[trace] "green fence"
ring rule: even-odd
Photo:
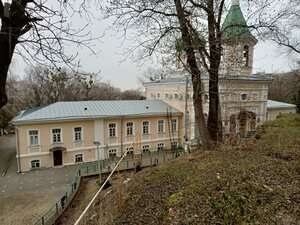
[[[131,154],[126,156],[120,164],[120,170],[128,170],[133,169],[138,166],[141,167],[146,167],[160,164],[180,156],[186,154],[183,148],[177,148],[175,149],[165,149],[158,151],[149,151],[141,154],[135,155]],[[100,160],[100,165],[101,173],[107,173],[111,171],[114,167],[121,157],[111,157],[108,159]],[[96,162],[90,163],[85,166],[82,166],[80,170],[81,172],[81,176],[87,176],[96,174],[100,173],[99,172],[97,160]]]
[[[39,219],[32,225],[49,225],[54,223],[55,221],[61,214],[71,201],[77,190],[79,186],[81,177],[80,174],[80,170],[77,170],[70,185],[66,191],[52,207]]]
[[[33,225],[49,225],[54,223],[71,201],[77,190],[79,186],[81,176],[88,176],[100,173],[99,172],[97,161],[92,163],[86,163],[86,165],[77,170],[70,187],[67,190],[61,197],[41,218],[36,221]],[[178,148],[174,149],[165,149],[158,151],[149,151],[138,155],[128,154],[120,164],[120,170],[127,170],[136,168],[137,166],[142,167],[146,167],[161,164],[165,162],[178,157],[182,155],[186,154],[182,148]],[[112,157],[108,159],[100,160],[100,165],[101,173],[106,173],[112,170],[121,157]]]

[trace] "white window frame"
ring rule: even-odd
[[[117,149],[109,149],[108,152],[108,156],[111,157],[116,157],[117,155]]]
[[[38,129],[30,129],[32,130],[28,130],[28,146],[32,147],[37,146],[41,145],[40,144],[40,130]],[[37,131],[38,132],[37,137],[37,143],[36,144],[32,144],[31,141],[31,137],[30,132],[32,131]]]
[[[51,128],[51,143],[54,144],[62,144],[63,142],[63,129],[59,127],[55,127],[57,128]],[[53,130],[57,130],[55,129],[60,129],[60,142],[54,142],[54,138],[52,137],[54,137],[53,134],[54,136]]]
[[[127,123],[126,121],[126,129],[125,127],[126,131],[124,132],[126,132],[126,136],[134,136],[135,132],[135,126],[134,122],[130,121],[128,121]],[[128,124],[127,126],[128,123],[132,123],[132,125],[131,129],[132,133],[130,134],[128,134],[129,128]]]
[[[133,147],[130,147],[126,148],[126,152],[127,152],[126,155],[134,155],[134,148]],[[128,150],[128,153],[127,151]]]
[[[142,121],[142,133],[143,135],[147,135],[150,134],[150,121]],[[148,130],[147,128],[148,132],[146,134],[144,131],[144,122],[148,122],[148,126],[147,124]]]
[[[165,131],[165,121],[162,119],[161,119],[157,121],[157,132],[160,133],[164,133]],[[159,123],[162,121],[162,124]]]
[[[41,168],[41,160],[39,159],[32,159],[34,160],[30,160],[29,164],[30,162],[30,168],[33,169]],[[39,165],[38,167],[34,166],[35,167],[31,166],[34,164],[31,164],[35,161],[38,161]]]
[[[113,122],[112,123],[108,123],[108,137],[111,138],[116,138],[117,136],[117,123]],[[110,128],[111,130],[110,125],[113,124],[115,125],[114,130],[114,136],[111,136],[110,130]]]
[[[164,149],[165,147],[165,143],[158,143],[157,146],[157,151],[160,151]]]
[[[74,126],[73,129],[73,141],[76,142],[82,142],[84,140],[83,131],[83,127],[81,126]],[[81,128],[80,135],[81,139],[80,140],[76,140],[76,135],[75,128]]]
[[[84,162],[84,155],[81,153],[74,155],[75,160],[75,164],[76,163]],[[77,161],[77,157],[78,158],[81,157],[81,161]]]
[[[171,144],[171,148],[178,148],[178,142],[177,141],[173,141]]]
[[[171,131],[173,132],[178,130],[178,124],[177,119],[171,119],[170,123],[171,121]],[[173,122],[174,120],[175,122],[175,130],[174,127],[173,125],[174,125]]]
[[[145,153],[150,152],[150,145],[143,145],[142,148],[142,152]]]

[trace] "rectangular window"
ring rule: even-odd
[[[32,160],[31,163],[31,168],[40,168],[40,160]]]
[[[149,152],[150,150],[150,149],[149,145],[143,145],[142,149],[143,151],[143,153]]]
[[[75,127],[74,130],[74,140],[77,141],[82,141],[82,128],[80,127]]]
[[[116,124],[114,123],[110,123],[109,126],[109,137],[116,137]]]
[[[56,129],[52,129],[52,142],[55,143],[61,143],[61,129],[57,128]]]
[[[160,151],[164,149],[164,143],[158,143],[157,146],[157,150]]]
[[[109,157],[116,157],[117,155],[117,150],[115,149],[110,149],[108,153],[109,153]]]
[[[178,143],[176,142],[172,142],[171,144],[171,148],[177,148],[178,147]]]
[[[133,135],[133,122],[130,122],[126,123],[126,132],[127,136]]]
[[[142,134],[149,134],[149,121],[144,121],[143,124],[142,128],[143,128],[142,132],[144,133]]]
[[[78,154],[76,155],[75,156],[75,162],[83,162],[83,154]]]
[[[127,155],[133,155],[134,153],[134,149],[135,148],[131,147],[126,149],[127,153]],[[127,150],[128,150],[128,151],[127,152]]]
[[[30,146],[40,145],[39,144],[39,131],[37,130],[33,130],[29,131],[29,142]]]
[[[171,131],[177,131],[177,120],[176,119],[172,119],[171,122]]]
[[[158,133],[163,133],[164,131],[164,120],[158,120]]]

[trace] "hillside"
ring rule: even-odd
[[[120,210],[117,210],[116,185],[112,185],[112,190],[106,191],[101,197],[101,204],[97,203],[89,213],[87,224],[186,224],[299,224],[300,216],[300,114],[285,116],[273,122],[266,123],[260,133],[260,139],[251,139],[229,149],[222,147],[219,151],[201,152],[178,158],[166,164],[153,168],[144,170],[132,177],[128,184],[122,186],[124,202]]]

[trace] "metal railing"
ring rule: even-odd
[[[177,148],[175,149],[165,149],[158,151],[151,151],[136,155],[131,154],[126,156],[125,157],[120,164],[120,170],[128,170],[133,169],[137,166],[144,167],[152,166],[160,164],[175,158],[181,155],[185,155],[186,153],[183,148]],[[112,168],[114,167],[121,157],[114,156],[107,159],[100,160],[100,165],[101,173],[106,173],[111,172]],[[80,169],[81,173],[81,176],[88,176],[93,175],[99,173],[98,164],[97,162],[93,162],[81,167]]]
[[[41,217],[35,222],[34,221],[33,225],[46,225],[53,224],[56,219],[61,215],[65,208],[66,208],[73,198],[79,186],[81,177],[80,172],[80,170],[77,170],[74,176],[70,186],[68,188],[55,204]]]
[[[34,223],[31,225],[49,225],[54,223],[62,213],[71,201],[77,190],[79,186],[80,182],[81,176],[89,176],[99,174],[98,161],[92,163],[88,163],[77,170],[75,175],[73,178],[71,185],[67,190],[51,208],[40,218]],[[144,167],[152,166],[157,165],[178,157],[181,155],[187,154],[186,153],[183,148],[177,148],[173,149],[163,149],[159,151],[150,151],[137,155],[129,154],[120,162],[119,167],[120,171],[124,170],[128,170],[136,168],[137,166]],[[107,159],[100,160],[100,165],[101,173],[108,173],[112,171],[112,167],[113,169],[122,157],[111,157]]]

